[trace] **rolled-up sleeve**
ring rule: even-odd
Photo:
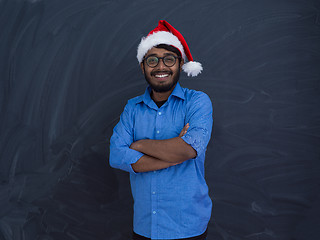
[[[182,138],[185,142],[192,146],[197,152],[197,157],[205,153],[208,144],[211,136],[212,127],[213,123],[213,111],[212,104],[210,98],[206,94],[201,92],[197,92],[192,98],[189,105],[187,109],[186,118],[186,123],[189,123],[190,126],[187,132]]]
[[[131,165],[139,160],[144,154],[140,152],[129,148],[133,140],[133,125],[132,110],[132,106],[128,103],[125,108],[122,114],[121,114],[119,123],[115,126],[113,130],[113,134],[110,140],[110,151],[109,162],[111,167],[120,169],[131,173],[135,173]]]

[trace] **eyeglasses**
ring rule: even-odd
[[[153,68],[157,66],[159,63],[159,62],[161,58],[165,66],[170,67],[174,66],[176,62],[176,59],[181,57],[177,57],[173,55],[166,55],[165,57],[149,56],[146,58],[145,59],[146,62],[148,66]]]

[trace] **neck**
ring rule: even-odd
[[[154,101],[158,102],[167,100],[171,94],[174,89],[176,85],[173,87],[172,88],[172,89],[166,92],[157,92],[153,90],[152,91],[151,93],[151,97]]]
[[[157,92],[156,93],[153,89],[152,91],[152,95],[151,98],[155,101],[157,102],[164,101],[168,99],[172,91],[168,92],[161,93]]]

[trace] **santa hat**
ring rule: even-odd
[[[164,20],[160,20],[157,27],[150,32],[147,36],[142,38],[137,51],[137,58],[140,64],[142,62],[145,55],[151,48],[156,46],[160,44],[165,44],[170,45],[176,48],[180,51],[185,63],[182,67],[183,71],[187,73],[188,75],[193,77],[198,75],[203,69],[201,63],[193,61],[193,59],[188,46],[185,40],[181,34],[167,22]]]

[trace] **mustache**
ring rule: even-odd
[[[167,74],[172,75],[172,71],[153,71],[155,72],[151,72],[151,76],[154,76],[158,74]]]

